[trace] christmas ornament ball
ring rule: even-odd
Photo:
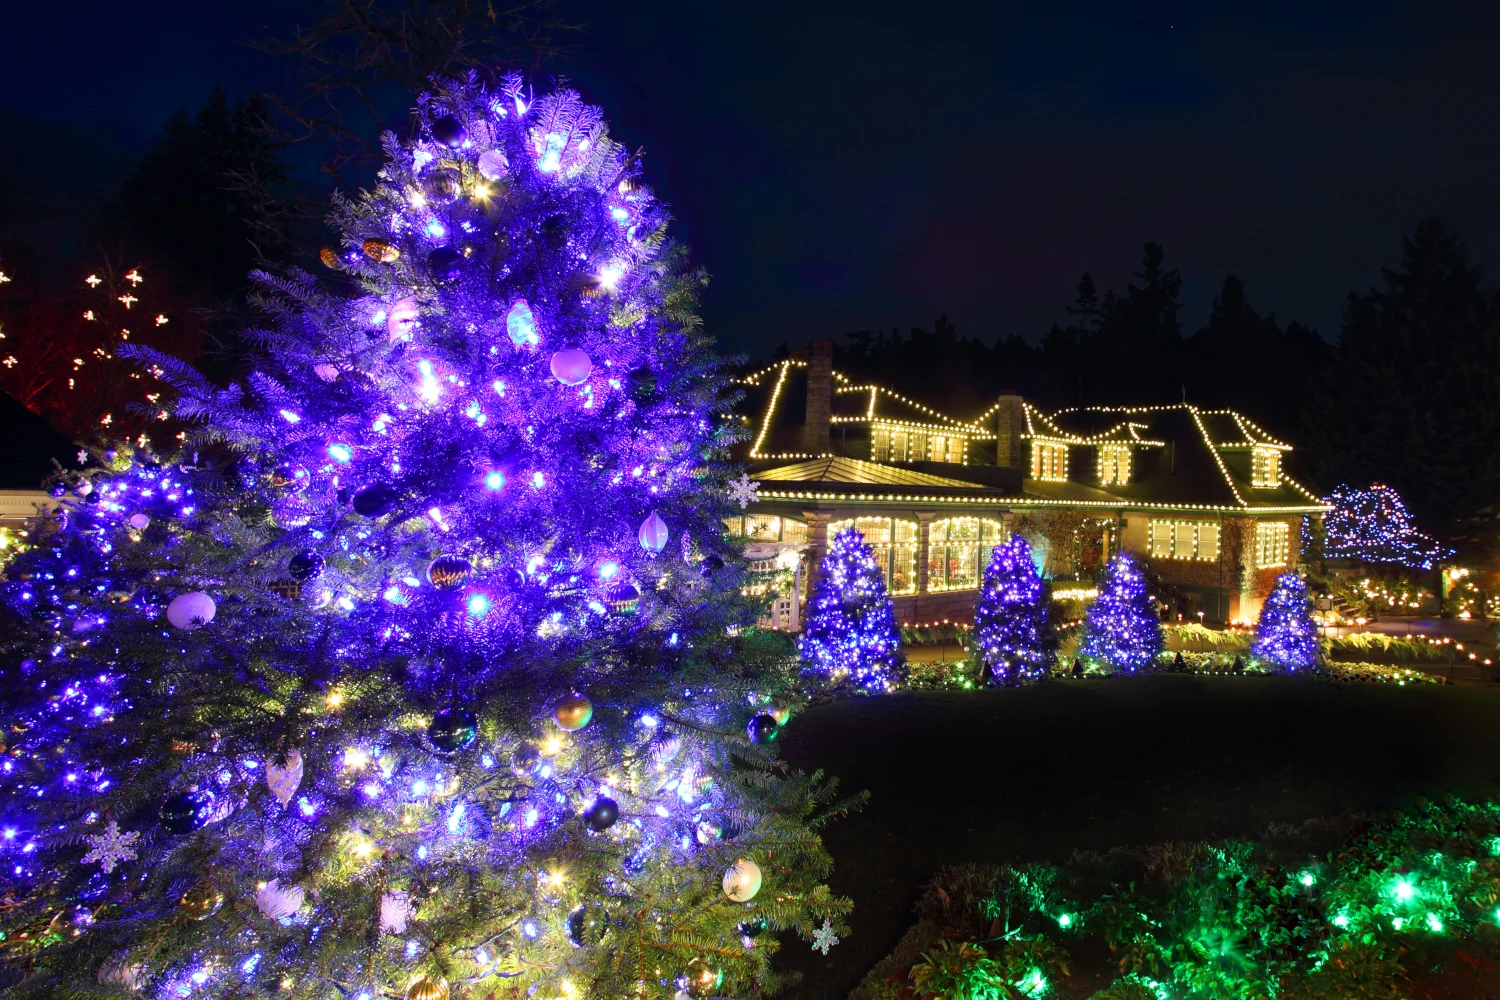
[[[199,590],[178,595],[168,605],[166,615],[170,624],[179,629],[194,629],[212,622],[216,612],[215,601],[207,594]]]
[[[310,503],[300,496],[293,495],[277,500],[271,507],[271,519],[276,526],[286,530],[293,530],[308,525],[315,510]]]
[[[430,130],[434,140],[443,145],[452,148],[461,147],[467,138],[467,132],[464,126],[455,116],[445,115],[436,119],[431,123]]]
[[[768,921],[764,918],[757,918],[745,921],[738,924],[736,930],[743,937],[754,938],[764,933],[768,926]]]
[[[618,804],[615,800],[601,795],[583,812],[583,818],[585,825],[595,832],[602,832],[615,824],[619,817],[619,809]]]
[[[710,553],[703,558],[699,565],[700,574],[706,578],[710,577],[715,573],[724,568],[725,562],[722,558],[714,554]]]
[[[752,717],[747,725],[747,733],[749,738],[753,743],[762,744],[774,741],[779,733],[779,724],[774,716],[766,712],[761,712]]]
[[[519,776],[531,774],[535,770],[541,759],[540,750],[532,743],[521,743],[512,755],[511,766],[512,771]]]
[[[490,149],[483,152],[478,157],[476,166],[479,173],[489,181],[499,181],[504,177],[508,166],[508,161],[504,153],[499,150]]]
[[[374,239],[366,239],[361,247],[366,256],[380,263],[392,263],[400,258],[400,252],[396,247],[385,241]]]
[[[462,188],[460,174],[449,167],[432,171],[422,178],[421,186],[424,195],[429,202],[440,207],[450,204],[460,196]]]
[[[427,569],[427,578],[432,585],[440,589],[452,589],[461,586],[472,572],[472,564],[462,556],[448,554],[440,556],[432,560]]]
[[[706,819],[698,822],[695,827],[695,838],[700,845],[707,846],[724,839],[725,831],[723,824],[715,820]]]
[[[204,881],[198,883],[186,891],[179,900],[179,908],[193,920],[204,920],[216,913],[224,903],[224,897],[211,882]]]
[[[436,283],[445,284],[457,281],[463,275],[463,254],[458,248],[450,246],[435,248],[428,254],[427,263],[430,276]]]
[[[305,551],[293,555],[288,562],[288,574],[297,581],[305,581],[319,577],[323,572],[325,565],[325,561],[321,555],[312,551]]]
[[[321,262],[327,267],[332,269],[338,267],[340,262],[337,251],[333,247],[325,245],[319,249],[319,257]]]
[[[179,835],[192,832],[205,826],[214,812],[215,796],[209,790],[181,792],[170,797],[161,805],[158,815],[161,826],[170,833]]]
[[[588,379],[593,367],[592,361],[587,352],[575,346],[568,346],[559,350],[552,355],[550,362],[550,370],[554,377],[563,384],[569,386],[579,385]]]
[[[740,859],[726,870],[723,880],[723,891],[728,898],[735,902],[747,902],[755,897],[762,887],[762,872],[756,863],[747,859]]]
[[[424,975],[419,975],[410,983],[405,994],[405,1000],[448,1000],[450,993],[449,983],[443,977],[431,977]]]
[[[598,904],[580,904],[567,915],[565,922],[565,932],[570,942],[577,948],[598,940],[606,922],[605,914]]]
[[[437,712],[427,730],[429,739],[436,750],[444,754],[453,754],[471,745],[477,737],[477,723],[473,714],[463,708],[448,708]]]
[[[695,959],[689,966],[686,976],[686,991],[693,1000],[707,1000],[716,996],[723,982],[723,972],[703,959]]]
[[[399,502],[400,496],[398,492],[393,486],[383,483],[374,483],[355,492],[352,499],[353,510],[362,516],[370,518],[380,517],[393,511]]]
[[[593,713],[592,702],[583,694],[572,692],[558,699],[553,708],[554,723],[562,730],[570,732],[580,730],[590,723]]]

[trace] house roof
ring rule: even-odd
[[[1081,407],[1048,412],[1024,402],[1023,440],[1051,441],[1078,447],[1070,453],[1068,481],[1022,480],[1019,492],[985,482],[976,466],[952,465],[952,476],[850,457],[813,456],[802,453],[807,385],[807,362],[788,358],[741,380],[747,399],[741,416],[752,441],[749,453],[765,495],[801,499],[838,498],[868,502],[888,499],[1002,503],[1015,507],[1038,506],[1168,509],[1204,512],[1306,512],[1327,509],[1315,493],[1282,470],[1276,487],[1254,487],[1249,480],[1250,462],[1235,453],[1261,450],[1282,454],[1292,447],[1234,410],[1205,410],[1187,403],[1146,407]],[[962,434],[972,441],[995,440],[995,406],[966,422],[886,389],[833,372],[832,426],[894,421],[939,433]],[[1095,448],[1111,444],[1129,447],[1132,472],[1128,484],[1101,486],[1094,475]]]

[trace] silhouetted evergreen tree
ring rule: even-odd
[[[1500,451],[1494,447],[1500,424],[1500,309],[1495,292],[1482,286],[1480,269],[1470,263],[1467,248],[1457,233],[1430,219],[1403,240],[1403,257],[1396,269],[1383,269],[1381,285],[1348,300],[1333,363],[1327,367],[1301,434],[1324,482],[1385,482],[1398,488],[1421,523],[1433,525],[1441,536],[1473,542],[1478,540],[1476,517],[1500,496]]]

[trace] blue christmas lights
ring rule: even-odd
[[[1145,577],[1129,556],[1121,552],[1108,564],[1099,587],[1099,595],[1087,608],[1081,653],[1084,658],[1122,673],[1129,674],[1148,669],[1162,648],[1163,638],[1159,618],[1148,594]]]
[[[1429,570],[1453,555],[1453,550],[1443,545],[1436,539],[1419,531],[1396,489],[1377,483],[1365,490],[1344,484],[1338,487],[1324,500],[1334,508],[1324,516],[1324,553],[1327,558],[1356,560],[1368,563],[1392,563],[1414,569]]]
[[[1278,577],[1273,590],[1262,605],[1250,651],[1253,657],[1273,664],[1283,671],[1293,673],[1311,670],[1316,666],[1319,649],[1316,624],[1312,618],[1312,606],[1305,583],[1298,574],[1288,572]]]
[[[1043,582],[1038,573],[1029,545],[1021,535],[1015,535],[994,549],[986,569],[975,616],[975,638],[981,658],[993,683],[1000,685],[1011,685],[1040,678],[1050,665],[1053,642],[1048,617],[1048,602]]]
[[[803,632],[798,645],[802,657],[812,670],[833,684],[848,684],[858,690],[872,693],[889,691],[899,679],[904,663],[892,605],[879,567],[861,533],[851,528],[835,534],[819,567],[819,575],[810,598]]]

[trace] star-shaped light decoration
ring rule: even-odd
[[[103,833],[95,835],[86,835],[84,839],[91,845],[91,850],[82,858],[82,864],[99,863],[103,873],[110,874],[119,863],[136,859],[137,855],[132,846],[140,838],[140,834],[134,831],[124,832],[120,831],[117,821],[111,819]]]
[[[750,503],[759,501],[759,484],[751,480],[748,474],[742,474],[738,480],[733,481],[728,484],[727,490],[731,499],[737,502],[742,510],[746,509]]]
[[[826,917],[822,926],[814,931],[812,949],[818,951],[826,957],[832,947],[838,944],[840,940],[831,924]]]

